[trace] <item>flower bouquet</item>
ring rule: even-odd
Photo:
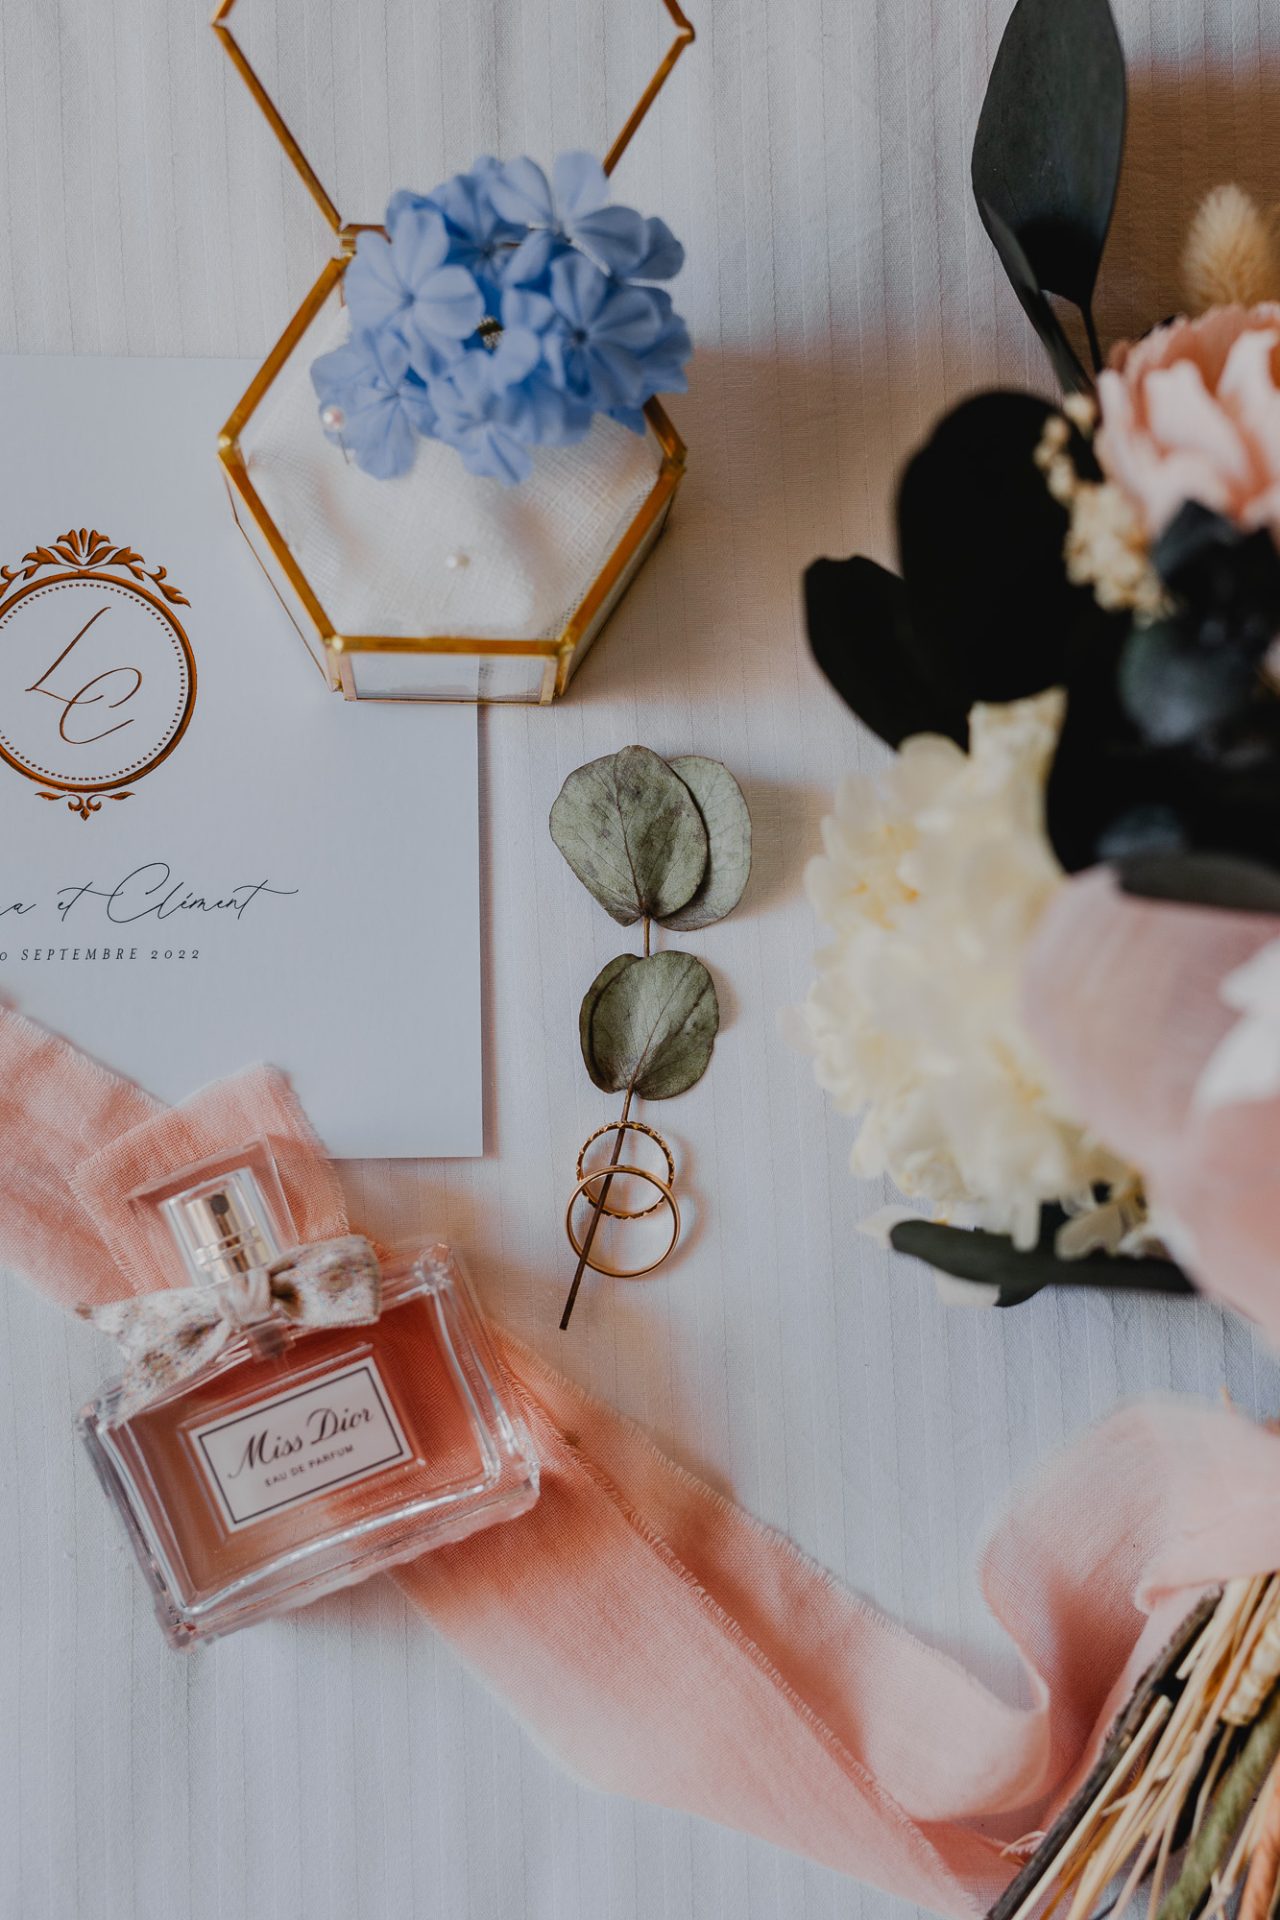
[[[808,629],[817,663],[854,712],[895,751],[883,773],[846,783],[808,876],[813,903],[831,936],[801,1020],[823,1087],[862,1120],[852,1164],[861,1175],[887,1175],[914,1207],[881,1221],[893,1246],[933,1264],[949,1294],[1010,1305],[1055,1282],[1221,1293],[1280,1333],[1280,943],[1280,477],[1280,259],[1272,223],[1237,185],[1222,186],[1191,214],[1183,264],[1185,313],[1103,353],[1091,309],[1123,156],[1124,64],[1107,0],[1019,0],[999,50],[974,143],[972,177],[980,215],[1065,392],[1059,403],[1017,392],[982,392],[950,412],[905,468],[897,498],[899,573],[863,557],[814,562],[804,579]]]

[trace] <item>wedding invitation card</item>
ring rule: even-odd
[[[467,706],[354,704],[329,690],[234,524],[215,454],[215,435],[255,371],[242,362],[0,357],[0,823],[0,998],[171,1102],[238,1068],[265,1060],[285,1070],[331,1154],[348,1157],[473,1155],[482,1152],[477,713]]]

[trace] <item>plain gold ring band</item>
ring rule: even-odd
[[[654,1173],[636,1166],[620,1165],[610,1170],[616,1174],[627,1175],[643,1180],[659,1190],[661,1204],[665,1203],[671,1214],[671,1237],[667,1246],[658,1257],[642,1266],[630,1270],[612,1267],[586,1255],[586,1263],[593,1271],[606,1277],[625,1279],[636,1278],[653,1271],[667,1259],[677,1245],[681,1230],[681,1219],[679,1207],[671,1187]],[[600,1177],[600,1172],[587,1175],[578,1182],[568,1204],[565,1219],[566,1235],[576,1255],[583,1259],[583,1242],[575,1235],[573,1215],[577,1202]]]

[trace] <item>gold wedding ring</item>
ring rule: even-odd
[[[639,1120],[627,1119],[606,1123],[595,1130],[584,1143],[577,1160],[576,1173],[579,1180],[602,1180],[622,1172],[619,1166],[603,1166],[586,1175],[585,1160],[591,1146],[605,1135],[616,1132],[624,1136],[629,1130],[645,1135],[655,1143],[663,1156],[666,1167],[666,1187],[674,1187],[676,1172],[673,1153],[668,1143],[655,1128]],[[657,1212],[665,1203],[661,1195],[647,1207],[632,1209],[606,1204],[601,1207],[601,1212],[615,1219],[639,1219]]]
[[[566,1234],[575,1254],[597,1273],[607,1277],[630,1279],[652,1272],[668,1258],[678,1242],[681,1230],[680,1210],[671,1186],[654,1173],[634,1165],[620,1164],[587,1174],[579,1179],[567,1207],[565,1219]],[[591,1198],[589,1189],[607,1174],[634,1177],[657,1189],[660,1198],[643,1212],[649,1214],[665,1204],[671,1215],[671,1236],[669,1242],[658,1257],[644,1265],[628,1269],[611,1266],[594,1257],[592,1251],[584,1252],[584,1243],[575,1232],[573,1216],[575,1207],[581,1197]],[[613,1217],[631,1219],[642,1217],[639,1213],[624,1213]],[[641,1123],[627,1123],[638,1128]]]

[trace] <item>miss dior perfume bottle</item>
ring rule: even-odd
[[[506,1386],[469,1287],[447,1247],[378,1265],[367,1242],[355,1237],[283,1253],[293,1242],[292,1223],[269,1150],[262,1143],[222,1162],[209,1162],[135,1198],[168,1225],[181,1286],[91,1311],[88,1317],[123,1343],[127,1371],[81,1416],[80,1428],[104,1485],[123,1516],[167,1636],[176,1647],[215,1637],[525,1511],[538,1497],[538,1466],[526,1429],[506,1398]]]

